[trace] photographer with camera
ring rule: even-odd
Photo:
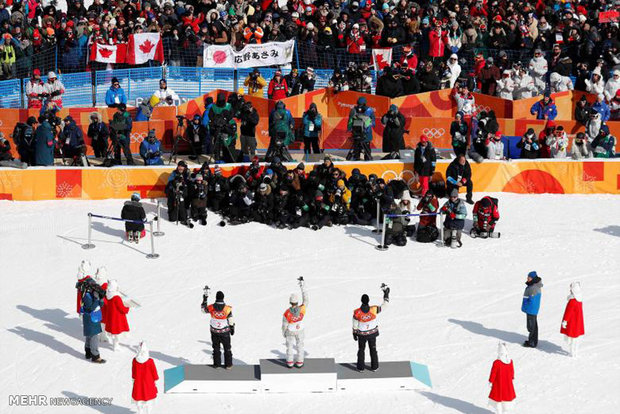
[[[180,102],[180,99],[177,93],[171,89],[167,87],[167,81],[162,78],[159,82],[159,89],[152,95],[159,99],[159,105],[164,106],[174,106],[176,102]]]
[[[268,91],[268,98],[274,100],[279,100],[283,99],[287,97],[289,93],[289,89],[286,80],[283,78],[281,70],[276,70],[273,79],[269,82]]]
[[[130,113],[127,110],[125,104],[122,103],[117,106],[118,111],[114,114],[112,119],[110,122],[110,137],[114,146],[114,159],[116,164],[118,165],[122,164],[121,157],[121,148],[125,156],[128,165],[134,165],[134,163],[130,147],[130,138],[132,127],[132,121]]]
[[[286,161],[292,161],[292,158],[288,152],[287,146],[294,141],[294,136],[293,132],[294,126],[294,120],[291,113],[282,101],[277,101],[275,108],[270,114],[269,119],[269,129],[270,143],[265,157],[265,161],[270,162],[276,158],[282,159]]]
[[[87,131],[87,135],[91,140],[91,145],[94,151],[95,157],[102,158],[106,156],[108,145],[109,131],[106,125],[102,121],[101,115],[97,112],[90,113],[90,124]]]
[[[299,80],[293,87],[288,86],[292,91],[289,95],[298,95],[307,93],[314,90],[316,80],[316,76],[313,67],[309,67],[300,75]]]
[[[25,89],[26,94],[28,101],[28,105],[27,103],[29,109],[38,109],[42,108],[43,104],[44,92],[44,84],[41,79],[41,73],[39,69],[33,69],[32,75],[30,79],[27,83]]]
[[[203,149],[207,134],[206,128],[202,124],[200,115],[196,114],[191,121],[187,119],[188,124],[185,130],[185,140],[190,143],[193,148],[195,155],[191,155],[189,159],[197,159],[201,154]]]
[[[94,363],[104,364],[106,361],[100,357],[99,348],[99,335],[102,331],[101,323],[102,319],[101,307],[104,305],[103,299],[105,296],[105,292],[90,276],[77,281],[76,287],[81,298],[80,302],[81,304],[79,312],[82,317],[83,330],[83,334],[85,338],[85,358],[90,360]]]
[[[382,116],[381,121],[382,125],[384,125],[383,142],[383,146],[382,151],[386,153],[398,153],[398,151],[405,148],[404,135],[405,131],[405,117],[399,111],[397,105],[391,104],[387,113]]]
[[[383,74],[379,78],[377,81],[376,91],[376,95],[383,96],[391,98],[395,98],[399,96],[402,96],[404,92],[400,74],[398,72],[395,67],[386,66],[383,70]]]
[[[263,98],[265,93],[263,91],[268,82],[262,77],[258,68],[254,68],[254,70],[248,75],[244,81],[244,86],[247,86],[247,95]]]
[[[39,116],[39,125],[35,132],[35,145],[34,164],[38,166],[54,166],[54,161],[55,133],[55,129],[51,124],[48,116]]]
[[[210,177],[208,184],[208,205],[214,212],[223,213],[227,210],[230,186],[228,181],[222,174],[221,168],[217,165],[214,168],[214,173],[212,177]]]
[[[130,200],[124,203],[121,213],[121,218],[128,220],[139,221],[142,223],[129,222],[125,222],[126,235],[126,239],[130,242],[138,243],[141,238],[145,236],[145,228],[144,223],[146,219],[146,213],[140,201],[141,199],[139,193],[133,193]]]
[[[191,228],[194,226],[187,219],[187,212],[186,201],[188,194],[187,183],[182,174],[174,176],[168,183],[165,190],[167,198],[168,218],[170,222],[178,222]]]
[[[309,154],[313,153],[318,155],[320,153],[319,144],[319,137],[322,127],[322,116],[318,112],[317,107],[315,103],[311,103],[307,111],[303,115],[302,121],[303,125],[304,154]]]
[[[64,86],[61,81],[57,79],[55,72],[48,72],[48,81],[43,86],[43,96],[47,98],[46,105],[44,106],[48,107],[51,103],[56,109],[62,109],[62,94],[64,94],[65,90]]]
[[[65,156],[73,159],[73,163],[77,165],[78,163],[83,164],[82,157],[85,159],[86,146],[84,141],[82,129],[78,126],[71,116],[67,116],[64,120],[64,127],[59,135],[59,140],[61,144],[64,155]],[[86,163],[88,166],[88,162],[86,159]]]
[[[349,85],[346,77],[342,73],[342,72],[339,68],[335,68],[333,74],[328,83],[328,87],[333,88],[334,95],[340,92],[349,90]]]
[[[236,158],[233,154],[237,151],[235,150],[237,126],[233,116],[233,109],[231,104],[226,102],[226,93],[219,92],[215,104],[211,106],[209,117],[209,128],[210,134],[213,140],[214,150],[214,159],[218,161],[222,160],[228,163],[235,162]]]
[[[259,122],[259,115],[255,108],[253,107],[251,102],[244,102],[241,108],[239,116],[241,123],[240,130],[241,150],[244,156],[251,157],[255,155],[257,146],[256,133],[256,127]]]
[[[352,132],[353,146],[346,158],[348,160],[359,160],[363,151],[365,160],[372,160],[370,145],[372,141],[372,129],[375,125],[375,115],[373,109],[367,106],[365,97],[359,97],[357,101],[357,105],[351,109],[348,120],[347,131]]]
[[[157,165],[163,165],[164,163],[161,154],[161,143],[156,137],[155,130],[151,129],[148,133],[147,137],[141,142],[140,149],[140,154],[144,161],[144,166]]]
[[[193,221],[200,222],[204,227],[207,223],[207,200],[208,186],[201,173],[197,173],[195,176],[193,181],[189,184],[188,196],[190,203],[190,217]]]
[[[17,147],[20,158],[20,160],[28,165],[35,165],[35,131],[37,124],[36,117],[30,116],[25,124],[20,122],[17,123],[13,131],[13,139]]]

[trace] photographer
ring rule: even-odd
[[[206,182],[205,184],[202,174],[198,173],[190,184],[188,193],[188,197],[190,201],[190,218],[194,221],[199,221],[201,225],[205,226],[207,223],[207,199],[208,187]]]
[[[64,94],[65,90],[64,86],[61,81],[57,79],[55,72],[48,72],[48,80],[43,86],[43,96],[47,97],[46,108],[50,103],[57,109],[62,109],[62,94]]]
[[[264,94],[263,90],[267,84],[266,80],[262,77],[258,68],[255,68],[246,78],[243,85],[247,87],[247,94],[251,96],[259,97],[263,98]]]
[[[130,147],[130,138],[132,127],[132,120],[130,114],[126,109],[126,105],[121,103],[117,107],[118,111],[114,114],[112,119],[110,122],[110,137],[114,146],[114,158],[117,165],[122,164],[121,157],[121,148],[125,156],[128,165],[134,165],[134,163]]]
[[[336,93],[349,90],[349,85],[345,77],[339,68],[335,68],[333,74],[328,83],[328,87],[333,88],[333,92]]]
[[[232,108],[231,104],[226,102],[226,95],[223,93],[219,93],[215,104],[211,106],[209,117],[209,130],[214,142],[214,159],[217,161],[223,160],[228,163],[236,161],[234,156],[236,140],[236,124],[233,118]]]
[[[315,103],[311,103],[307,111],[303,115],[302,121],[303,125],[304,154],[309,154],[313,153],[318,155],[320,153],[319,144],[319,137],[322,127],[322,117],[318,112],[317,107]]]
[[[185,138],[192,146],[197,158],[201,155],[207,135],[206,128],[202,124],[200,115],[195,114],[191,121],[187,120],[188,124],[185,130]],[[193,159],[194,155],[189,158]]]
[[[299,83],[300,79],[297,68],[292,68],[290,73],[284,76],[284,78],[290,91],[294,91],[296,89],[296,85]],[[294,94],[290,93],[289,96]]]
[[[63,152],[66,157],[72,158],[75,162],[85,154],[86,149],[83,137],[83,133],[80,127],[79,128],[71,116],[67,116],[64,120],[64,127],[60,134],[59,139],[61,143]]]
[[[428,140],[427,135],[422,135],[419,142],[416,147],[414,155],[414,169],[421,187],[421,194],[426,194],[429,189],[429,184],[435,170],[436,164],[436,152],[434,147]]]
[[[44,116],[39,116],[39,125],[35,132],[35,165],[40,166],[50,166],[54,165],[55,131],[50,122],[48,117]]]
[[[93,112],[90,116],[90,124],[87,131],[87,135],[91,140],[91,145],[94,151],[95,157],[102,158],[106,156],[108,145],[109,131],[106,125],[102,121],[101,115],[97,112]]]
[[[313,67],[308,67],[300,76],[298,81],[292,88],[289,84],[289,87],[292,91],[290,95],[298,95],[313,91],[315,86],[316,76]]]
[[[222,176],[222,172],[220,167],[216,165],[214,168],[214,175],[209,179],[208,186],[208,206],[215,212],[223,212],[226,208],[228,204],[229,190],[230,189],[228,180]]]
[[[382,116],[381,121],[382,125],[384,125],[383,142],[383,152],[388,153],[397,152],[400,150],[405,148],[404,136],[405,130],[405,117],[399,111],[397,105],[391,104],[388,112]]]
[[[133,193],[130,200],[124,203],[121,213],[121,218],[128,220],[139,221],[143,223],[125,222],[126,237],[129,242],[134,242],[137,244],[141,238],[145,236],[145,229],[144,222],[146,219],[146,213],[140,201],[140,197],[139,193]]]
[[[268,98],[274,100],[280,100],[286,98],[288,95],[289,89],[285,79],[283,78],[281,70],[276,70],[273,79],[269,82],[268,91]]]
[[[21,161],[29,165],[35,165],[35,131],[37,124],[36,117],[30,116],[25,124],[20,122],[16,124],[13,133],[13,139],[16,145]]]
[[[244,102],[243,106],[241,107],[240,116],[241,123],[240,130],[241,150],[244,156],[251,157],[256,154],[257,141],[256,138],[256,127],[259,122],[259,115],[255,108],[253,107],[251,102]]]
[[[104,291],[92,279],[88,278],[83,281],[79,282],[76,287],[81,295],[81,307],[79,311],[82,317],[83,329],[83,334],[85,338],[85,355],[86,359],[90,359],[93,363],[105,363],[106,361],[100,357],[99,348],[99,335],[102,331],[101,324],[101,308],[103,304]]]
[[[159,105],[164,106],[173,106],[181,101],[177,93],[171,89],[167,87],[167,81],[162,78],[159,82],[159,89],[152,94],[159,99]]]
[[[191,228],[193,225],[187,221],[187,210],[185,201],[187,197],[187,187],[186,182],[182,174],[173,176],[175,177],[167,183],[166,190],[168,213],[168,218],[170,222],[178,222]]]
[[[294,130],[294,120],[289,110],[286,109],[285,105],[282,101],[278,101],[274,109],[269,116],[269,129],[270,141],[265,160],[269,162],[276,157],[290,162],[292,159],[286,147],[294,140],[293,128]]]
[[[383,71],[383,75],[381,75],[377,81],[376,91],[376,95],[383,96],[391,98],[395,98],[399,96],[403,95],[403,88],[399,73],[393,68],[389,66],[386,66]]]
[[[372,141],[372,129],[375,125],[375,115],[373,109],[367,106],[365,97],[359,97],[357,101],[357,105],[351,109],[348,120],[347,131],[352,132],[353,142],[353,147],[347,156],[347,160],[353,159],[360,160],[360,154],[363,150],[365,160],[372,160],[370,145]]]
[[[151,129],[148,133],[146,139],[141,142],[140,147],[140,154],[144,161],[144,166],[157,165],[162,165],[164,164],[163,160],[161,156],[161,143],[156,137],[155,130]]]

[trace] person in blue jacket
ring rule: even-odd
[[[524,347],[536,348],[538,343],[538,333],[537,316],[539,312],[543,285],[541,278],[538,276],[536,271],[532,271],[528,273],[526,284],[527,286],[524,292],[521,310],[527,315],[527,329],[529,333],[529,337],[523,344]]]
[[[308,154],[312,153],[316,154],[320,153],[319,144],[319,137],[322,126],[322,117],[320,113],[319,114],[315,103],[311,103],[308,109],[304,114],[302,119],[303,125],[304,153]]]
[[[532,115],[536,115],[536,119],[554,120],[557,115],[557,109],[555,104],[548,91],[544,96],[542,100],[538,101],[532,106],[530,111]]]
[[[464,201],[459,198],[459,192],[457,188],[453,188],[450,193],[448,200],[441,209],[441,213],[445,214],[444,229],[444,244],[453,248],[458,248],[462,246],[461,240],[461,236],[465,223],[465,219],[467,215],[467,210]]]
[[[127,99],[124,90],[121,88],[119,80],[115,77],[112,80],[112,84],[106,93],[105,102],[107,106],[111,108],[115,108],[122,104],[127,104]]]
[[[209,96],[205,98],[205,110],[203,113],[201,122],[205,129],[206,134],[203,145],[203,154],[212,154],[212,144],[210,135],[209,124],[210,120],[209,118],[209,114],[213,105],[213,98]]]
[[[94,363],[105,363],[106,361],[100,357],[99,348],[99,335],[102,331],[101,324],[101,308],[103,301],[96,289],[90,289],[85,289],[82,295],[82,305],[80,312],[82,316],[83,328],[83,334],[85,338],[85,358],[90,360]]]
[[[603,94],[599,94],[598,96],[597,94],[596,102],[591,106],[592,110],[596,111],[601,117],[601,121],[605,122],[609,120],[610,116],[610,109],[604,99],[604,95]]]
[[[149,132],[145,140],[143,140],[140,146],[140,154],[144,161],[145,165],[162,165],[164,164],[163,160],[161,156],[161,143],[156,137],[155,130],[151,129]]]
[[[39,120],[39,125],[35,132],[35,165],[40,166],[52,166],[54,163],[54,158],[55,136],[53,128],[46,117],[40,115]]]

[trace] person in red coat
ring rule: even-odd
[[[577,356],[577,343],[578,337],[584,335],[584,324],[582,302],[582,295],[580,282],[573,282],[570,286],[570,293],[566,300],[568,300],[562,322],[560,332],[565,335],[565,338],[569,345],[570,350],[570,354],[573,358]]]
[[[288,86],[286,80],[282,76],[282,72],[277,69],[274,75],[268,86],[268,98],[274,100],[282,100],[288,96]]]
[[[128,332],[129,328],[126,315],[129,311],[129,307],[124,304],[119,291],[117,281],[113,279],[109,281],[104,301],[105,313],[105,330],[110,336],[114,352],[117,349],[119,341],[119,335],[124,332]]]
[[[539,134],[540,156],[540,158],[551,158],[551,151],[550,147],[547,143],[547,137],[552,136],[555,134],[556,125],[554,121],[548,120],[545,127]]]
[[[136,356],[132,362],[132,377],[133,381],[132,400],[137,404],[138,414],[149,414],[151,403],[157,396],[158,391],[155,383],[159,378],[155,364],[153,360],[149,355],[149,351],[144,341],[142,341],[139,346]]]
[[[97,284],[105,291],[107,291],[108,281],[109,279],[107,270],[105,266],[97,268],[94,279]],[[102,305],[101,308],[102,320],[101,324],[102,328],[101,340],[105,342],[109,342],[108,334],[105,330],[105,306]]]
[[[77,276],[78,282],[83,282],[90,278],[91,278],[92,268],[91,264],[88,260],[83,260],[78,267],[78,271]],[[80,310],[82,306],[82,292],[77,288],[77,298],[76,302],[77,308],[77,314],[81,314]]]
[[[516,396],[513,384],[514,376],[514,367],[513,362],[508,355],[506,344],[502,342],[498,346],[498,357],[493,363],[489,379],[491,390],[489,397],[489,404],[496,409],[497,414],[507,413],[511,406]]]

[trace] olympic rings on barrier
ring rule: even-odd
[[[392,170],[387,170],[382,173],[381,177],[387,182],[393,179],[401,179],[406,182],[407,186],[411,189],[413,184],[419,183],[417,175],[413,171],[409,170],[404,170],[399,174]],[[409,178],[407,179],[407,175]]]
[[[145,138],[146,134],[144,133],[131,133],[130,135],[130,139],[131,143],[141,143]]]
[[[428,137],[430,139],[438,139],[445,135],[445,129],[443,128],[423,128],[422,133]]]

